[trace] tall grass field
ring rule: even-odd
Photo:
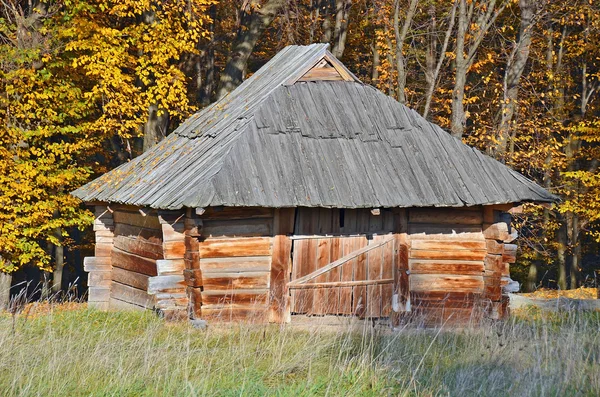
[[[417,329],[409,327],[395,331],[382,327],[373,327],[366,323],[336,327],[311,327],[264,325],[211,324],[203,331],[184,323],[166,323],[149,312],[100,312],[81,305],[57,305],[40,314],[0,315],[0,394],[10,396],[164,396],[487,396],[600,396],[600,313],[569,312],[544,314],[533,311],[520,313],[503,322],[487,323],[481,327],[461,329]]]

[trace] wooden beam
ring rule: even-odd
[[[360,249],[354,251],[336,261],[332,262],[325,266],[313,272],[290,283],[288,283],[288,287],[294,286],[298,285],[303,284],[333,269],[358,256],[381,246],[393,240],[395,236],[389,236],[380,242],[372,243]]]
[[[385,278],[387,279],[371,280],[350,281],[330,282],[326,282],[312,283],[293,285],[291,283],[287,285],[291,289],[322,288],[337,287],[369,286],[375,285],[388,284],[394,284],[394,278]]]

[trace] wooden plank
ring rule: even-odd
[[[440,291],[469,292],[482,292],[484,284],[482,276],[458,275],[430,274],[411,274],[409,281],[411,291],[419,292]]]
[[[502,222],[491,224],[487,224],[487,223],[483,225],[483,234],[486,239],[505,240],[509,238],[508,227],[506,223]]]
[[[408,210],[409,222],[412,223],[439,224],[474,225],[481,225],[483,220],[482,213],[478,211],[476,211],[457,209],[417,208],[411,208]]]
[[[345,256],[336,261],[332,262],[321,268],[304,276],[299,279],[293,281],[292,284],[300,284],[312,280],[336,267],[341,265],[349,260],[359,256],[377,248],[387,243],[393,239],[393,236],[385,236],[384,238],[380,239],[369,244],[356,250]],[[323,239],[323,241],[327,241],[327,239]]]
[[[273,218],[256,218],[233,220],[212,220],[203,222],[202,235],[206,237],[240,237],[263,236],[271,236],[273,233]],[[285,212],[293,211],[293,209],[285,209]],[[293,233],[291,231],[285,234]]]
[[[88,290],[88,301],[91,302],[108,302],[108,301],[110,297],[111,291],[110,287],[89,287]]]
[[[156,260],[157,275],[167,275],[178,274],[182,275],[185,265],[184,259],[164,259],[160,260]]]
[[[114,233],[119,236],[123,236],[130,237],[136,239],[142,239],[147,240],[152,243],[158,244],[162,244],[162,231],[157,229],[151,229],[135,226],[124,224],[116,224]]]
[[[163,248],[161,244],[150,241],[143,238],[138,238],[127,236],[122,236],[120,235],[115,238],[114,245],[116,249],[140,256],[150,259],[163,259]]]
[[[202,283],[205,291],[214,290],[224,290],[247,289],[262,289],[269,288],[270,284],[270,272],[245,272],[241,273],[202,273]]]
[[[309,272],[307,263],[308,253],[308,246],[309,242],[306,240],[298,240],[293,242],[292,278],[291,279],[292,281],[300,277]],[[291,311],[294,313],[305,313],[308,308],[308,304],[307,300],[310,296],[310,302],[312,305],[312,292],[304,291],[292,291],[291,296]]]
[[[340,287],[339,309],[339,313],[348,315],[352,313],[352,287]],[[348,282],[353,280],[353,269],[355,265],[356,257],[340,267],[341,274],[339,279],[343,282]],[[349,254],[353,248],[353,242],[352,238],[347,237],[342,239],[342,256]]]
[[[270,275],[270,306],[269,321],[276,323],[287,323],[291,321],[291,311],[289,290],[287,286],[290,280],[292,242],[288,236],[293,233],[295,212],[293,208],[279,209],[275,211],[273,225],[275,236],[273,240]]]
[[[363,286],[353,287],[353,313],[361,318],[366,310],[367,298],[366,287]],[[356,257],[356,267],[353,272],[355,281],[366,280],[367,278],[367,254],[363,253]],[[366,246],[368,243],[367,239],[363,237],[358,237],[353,239],[355,244],[353,248],[356,250]]]
[[[485,241],[485,237],[483,235],[481,231],[474,232],[454,233],[445,233],[429,234],[423,229],[418,233],[414,233],[409,235],[411,243],[418,240],[427,240],[452,241]]]
[[[450,259],[455,260],[478,261],[483,261],[487,253],[486,249],[478,250],[449,250],[445,251],[429,250],[421,250],[411,249],[410,257],[413,259]]]
[[[266,272],[271,270],[271,257],[267,256],[257,256],[255,257],[237,257],[215,258],[203,258],[200,262],[200,267],[203,273],[216,273],[239,272]]]
[[[381,303],[382,297],[380,285],[369,285],[367,288],[367,303],[365,317],[369,317],[372,318],[381,316]],[[368,280],[378,280],[382,278],[383,260],[383,247],[371,251],[367,254]],[[373,240],[374,243],[384,241],[384,236],[375,236]]]
[[[247,307],[247,308],[230,307],[219,309],[202,308],[202,318],[211,321],[233,322],[242,321],[245,323],[254,323],[261,324],[268,321],[267,312],[264,308]]]
[[[496,254],[501,255],[504,251],[504,244],[503,242],[491,239],[487,239],[486,241],[486,245],[487,253],[490,254]]]
[[[147,292],[150,294],[157,294],[161,292],[178,292],[183,294],[186,286],[183,274],[179,275],[165,275],[150,277],[148,280],[148,285]]]
[[[238,304],[255,304],[260,305],[269,303],[268,302],[269,289],[265,289],[259,290],[260,289],[247,290],[237,289],[239,290],[219,291],[203,291],[201,294],[203,307],[205,305],[214,305]]]
[[[409,259],[409,265],[411,274],[437,274],[468,275],[482,275],[484,270],[484,262],[482,261],[443,260]]]
[[[271,246],[272,238],[268,237],[253,237],[251,238],[234,238],[207,240],[200,243],[199,251],[202,258],[242,257],[251,256],[271,256]]]
[[[317,245],[317,269],[325,269],[330,262],[330,239],[319,239]],[[321,315],[327,313],[327,307],[328,291],[321,289],[314,290],[313,305],[313,314]],[[326,271],[322,272],[314,278],[315,282],[320,283],[327,282],[327,278]]]
[[[126,285],[113,281],[111,284],[111,297],[126,302],[138,305],[143,307],[150,308],[154,307],[154,298],[145,291]]]
[[[184,258],[186,250],[184,241],[167,241],[162,244],[163,254],[164,259],[177,259]],[[159,259],[161,258],[156,258]]]
[[[109,255],[104,257],[84,257],[84,269],[86,272],[99,271],[111,271],[112,267],[111,262],[111,258]]]
[[[163,242],[175,241],[179,241],[183,242],[185,237],[185,224],[183,219],[177,223],[169,224],[161,224],[162,236]]]
[[[299,284],[289,288],[296,289],[300,289],[323,288],[331,289],[334,287],[343,287],[366,286],[374,286],[389,285],[393,284],[394,278],[387,278],[385,279],[372,280],[352,281],[338,281],[334,282],[330,281],[326,282],[318,282],[303,284]]]
[[[391,284],[382,285],[381,290],[381,297],[382,301],[381,310],[381,315],[384,317],[389,317],[392,312],[392,303],[394,272],[394,261],[395,239],[393,241],[387,244],[382,247],[383,250],[382,279],[388,279],[393,280]]]
[[[330,66],[326,66],[328,67],[314,68],[311,69],[300,78],[299,77],[298,81],[343,81],[344,79],[337,71],[336,69]]]
[[[120,268],[114,266],[112,273],[112,280],[138,289],[146,291],[148,288],[148,279],[150,276],[143,274]]]
[[[416,234],[426,234],[428,239],[435,239],[430,235],[434,235],[438,234],[443,235],[447,238],[455,238],[457,237],[466,240],[473,238],[477,240],[482,229],[480,225],[443,224],[435,223],[431,223],[427,224],[423,223],[409,223],[408,228],[408,233],[411,234],[411,239]],[[469,234],[464,236],[455,236],[461,234]]]
[[[161,230],[161,225],[157,215],[152,213],[144,217],[139,211],[133,212],[118,209],[113,212],[113,218],[115,223],[119,225],[119,223],[133,226],[137,226],[143,228],[152,229],[156,229]]]
[[[411,246],[412,249],[425,250],[437,250],[446,251],[453,250],[451,251],[462,250],[486,250],[486,241],[459,241],[437,240],[428,240],[425,239],[421,240],[416,240],[412,241]]]
[[[489,254],[485,256],[484,264],[485,266],[485,270],[500,274],[503,272],[504,268],[504,264],[501,255],[493,255]]]
[[[88,286],[93,287],[110,287],[111,279],[111,271],[92,271],[88,276]]]
[[[515,244],[504,244],[504,249],[502,254],[502,258],[503,262],[510,263],[514,263],[516,262],[516,258],[517,250],[518,246]]]
[[[96,243],[95,245],[95,249],[94,256],[97,257],[109,257],[111,256],[111,252],[113,245],[113,243]]]
[[[237,219],[260,218],[266,218],[273,217],[273,209],[261,207],[208,207],[201,216],[201,220],[228,220]]]
[[[327,314],[339,314],[340,296],[340,288],[332,288],[328,290],[326,310]],[[330,249],[330,261],[334,261],[340,259],[343,255],[342,238],[338,238],[331,240]],[[341,279],[341,266],[333,269],[330,272],[326,273],[328,282],[339,282]],[[335,212],[338,216],[334,218],[333,223],[339,225],[339,211]]]
[[[139,273],[145,274],[149,276],[156,276],[157,274],[156,260],[150,259],[123,251],[117,248],[113,248],[112,253],[112,264],[113,266]]]
[[[190,287],[202,287],[202,271],[199,269],[185,269],[183,270],[183,274],[185,281],[186,285]]]

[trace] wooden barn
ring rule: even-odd
[[[96,256],[85,258],[85,268],[89,273],[89,303],[101,308],[143,308],[160,310],[166,317],[274,322],[290,322],[295,314],[357,316],[363,318],[390,318],[396,323],[403,313],[423,316],[428,322],[465,321],[485,315],[495,318],[504,316],[503,286],[510,282],[509,263],[514,262],[517,249],[508,211],[524,202],[550,203],[557,198],[512,169],[470,147],[385,94],[361,82],[321,44],[286,47],[231,94],[189,118],[178,129],[146,153],[96,179],[72,193],[95,208]]]

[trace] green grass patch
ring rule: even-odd
[[[186,324],[167,324],[151,313],[125,312],[102,312],[83,309],[68,311],[55,311],[33,318],[0,316],[0,391],[7,395],[180,396],[194,395],[221,396],[288,396],[475,395],[479,396],[550,395],[600,395],[600,313],[563,313],[546,315],[538,312],[522,313],[505,322],[491,323],[476,329],[454,330],[426,330],[406,329],[395,332],[373,328],[320,331],[278,326],[234,325],[209,326],[208,330],[196,330]]]

